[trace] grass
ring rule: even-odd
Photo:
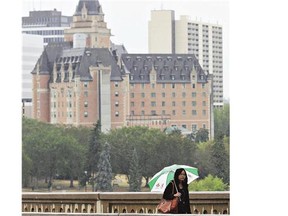
[[[93,187],[89,184],[87,184],[86,188],[79,185],[77,180],[73,180],[73,186],[75,187],[70,188],[70,180],[64,180],[54,179],[52,183],[52,190],[49,191],[60,192],[86,192],[84,191],[91,192]],[[113,186],[113,191],[116,192],[125,192],[129,191],[129,187],[128,180],[126,176],[127,175],[116,175],[112,182]],[[33,192],[31,191],[38,192],[49,192],[48,185],[48,183],[45,183],[45,180],[39,180],[38,185],[37,189],[36,186],[32,191],[32,187],[26,188],[22,188],[22,192]],[[145,181],[146,180],[142,179],[142,186],[141,191],[144,192],[150,191],[150,189],[145,187]]]

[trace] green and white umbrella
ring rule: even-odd
[[[187,180],[188,184],[199,177],[198,174],[198,170],[197,168],[185,165],[181,165],[173,164],[175,165],[168,166],[164,168],[153,176],[148,183],[149,186],[152,192],[164,192],[165,189],[169,182],[174,179],[174,175],[176,170],[180,168],[181,168],[185,169],[187,176]]]

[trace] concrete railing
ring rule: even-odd
[[[157,213],[156,207],[162,197],[162,193],[144,192],[90,192],[68,193],[59,192],[57,193],[32,193],[22,193],[22,209],[23,215],[37,215],[37,213],[43,215],[63,215],[94,215],[133,215],[137,214],[138,215],[145,214],[146,216],[150,214],[156,215]],[[190,206],[193,214],[229,214],[230,206],[230,192],[190,192]]]
[[[29,212],[31,213],[22,213],[22,216],[131,216],[136,215],[135,213],[97,213],[59,213],[35,213]],[[163,214],[143,214],[137,213],[137,215],[138,216],[163,216]],[[219,216],[219,214],[205,214],[208,216]],[[188,214],[177,214],[177,216],[185,216]],[[190,214],[190,216],[199,216],[199,214]],[[175,214],[173,214],[166,214],[164,215],[171,216]]]

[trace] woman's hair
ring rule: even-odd
[[[187,180],[187,174],[185,170],[186,169],[180,168],[176,170],[174,176],[174,180],[177,186],[179,184],[179,180],[178,177],[182,171],[184,171],[186,175],[186,177],[183,182],[184,183],[182,183],[184,187],[188,187]]]

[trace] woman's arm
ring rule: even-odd
[[[171,181],[166,187],[164,192],[163,194],[163,198],[168,200],[172,200],[174,197],[175,190],[174,188],[174,192],[172,195],[173,185]]]

